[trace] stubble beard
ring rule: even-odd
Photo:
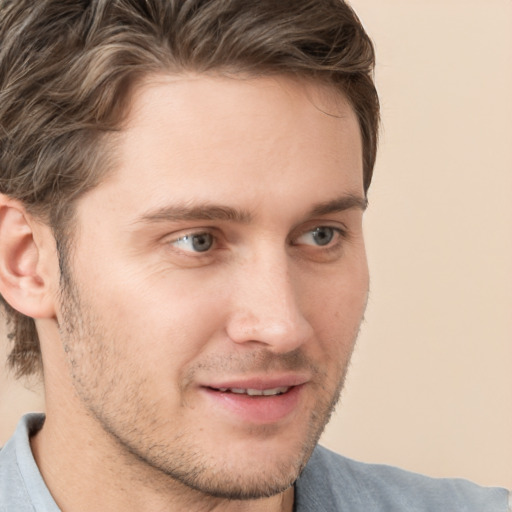
[[[318,385],[316,406],[307,419],[308,427],[301,443],[295,450],[289,450],[287,458],[276,462],[271,468],[255,469],[251,463],[246,464],[250,471],[243,472],[238,469],[209,458],[194,441],[193,436],[184,431],[175,432],[163,440],[155,431],[154,418],[159,418],[160,409],[149,393],[144,393],[146,379],[128,380],[116,362],[116,357],[122,357],[109,335],[113,332],[106,329],[97,313],[82,300],[68,273],[62,288],[62,312],[61,335],[76,393],[88,415],[109,435],[126,465],[142,485],[171,489],[181,488],[181,492],[192,491],[199,495],[231,500],[249,500],[273,496],[286,490],[296,481],[310,457],[339,400],[345,379],[346,368],[340,368],[338,381],[333,391],[325,387],[326,377],[323,386]]]

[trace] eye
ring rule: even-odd
[[[336,236],[340,234],[340,230],[339,229],[327,226],[321,226],[306,232],[297,238],[296,243],[310,245],[314,245],[322,247],[327,246],[334,240]]]
[[[171,245],[178,249],[190,252],[199,252],[197,253],[205,252],[211,249],[214,243],[214,236],[210,233],[204,232],[202,233],[198,233],[186,235],[179,238],[171,242]]]

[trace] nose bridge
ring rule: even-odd
[[[312,334],[312,329],[307,320],[303,315],[296,287],[290,272],[290,263],[284,247],[280,250],[261,250],[253,254],[240,267],[233,296],[233,313],[228,326],[228,334],[235,343],[256,342],[264,344],[270,349],[276,352],[285,352],[293,350],[305,342]]]

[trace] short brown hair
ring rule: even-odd
[[[139,79],[153,72],[218,72],[256,75],[289,74],[329,83],[345,94],[357,114],[362,136],[365,193],[370,185],[376,154],[379,118],[379,103],[373,81],[374,53],[372,44],[353,10],[341,0],[0,0],[0,192],[21,201],[30,212],[41,217],[52,227],[60,253],[68,240],[74,202],[87,190],[97,185],[106,168],[104,142],[120,125],[129,91]],[[33,319],[18,313],[2,299],[10,322],[13,345],[8,361],[19,377],[42,370],[38,336]]]

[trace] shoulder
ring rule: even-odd
[[[44,421],[44,416],[40,414],[28,414],[21,419],[14,434],[0,451],[0,512],[32,512],[36,510],[54,511],[58,510],[46,487],[33,458],[29,440],[30,434],[39,429]]]
[[[311,510],[326,512],[341,510],[349,510],[353,512],[382,512],[387,511],[404,512],[507,512],[508,491],[500,488],[484,488],[463,479],[435,479],[389,466],[361,463],[341,456],[322,447],[317,447],[296,485],[297,512],[305,512]]]
[[[0,450],[0,512],[15,510],[22,512],[31,510],[24,505],[27,505],[27,500],[25,488],[16,459],[15,443],[11,440]]]

